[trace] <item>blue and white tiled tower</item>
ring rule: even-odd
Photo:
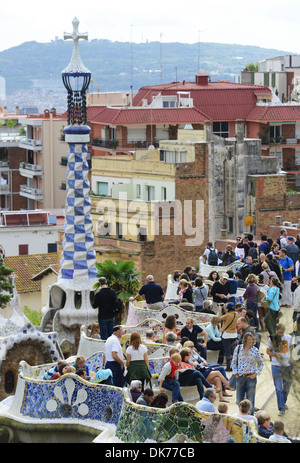
[[[61,339],[65,337],[71,344],[74,333],[69,333],[73,326],[89,325],[97,320],[97,312],[91,305],[93,286],[97,281],[96,256],[94,249],[94,240],[91,214],[90,187],[88,176],[89,168],[87,161],[87,144],[90,139],[90,128],[87,124],[86,97],[86,92],[91,79],[91,73],[82,63],[78,46],[79,39],[87,39],[87,33],[82,34],[78,32],[79,19],[73,18],[73,33],[64,33],[64,39],[73,39],[73,53],[70,63],[62,72],[62,79],[68,93],[68,125],[64,128],[65,140],[69,145],[67,169],[67,181],[64,234],[62,246],[61,266],[57,282],[49,288],[48,304],[42,310],[45,320],[45,324],[52,320],[54,331],[60,331]]]
[[[78,32],[79,21],[74,17],[73,24],[73,33],[64,33],[64,39],[73,39],[74,46],[73,53],[70,63],[62,72],[63,82],[68,92],[68,126],[64,129],[65,139],[69,144],[67,171],[67,182],[64,236],[60,275],[62,279],[73,281],[74,288],[87,284],[96,279],[96,257],[94,249],[94,240],[92,228],[90,193],[90,186],[88,178],[89,168],[87,162],[87,143],[89,139],[90,128],[87,124],[86,107],[86,93],[91,77],[91,73],[83,64],[80,57],[78,45],[79,39],[87,39],[87,33],[82,34]]]

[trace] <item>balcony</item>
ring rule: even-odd
[[[0,161],[0,172],[7,172],[9,169],[9,161]]]
[[[29,178],[39,177],[43,176],[43,172],[42,167],[41,165],[33,164],[22,162],[20,164],[19,171],[22,176]]]
[[[147,149],[150,145],[147,140],[142,141],[138,140],[116,139],[109,139],[103,140],[98,138],[94,138],[92,141],[92,145],[96,147],[105,148],[113,150],[130,149]],[[152,145],[156,147],[158,147],[158,143],[153,141]]]
[[[35,151],[41,151],[42,149],[42,141],[37,139],[32,139],[25,137],[21,137],[21,139],[19,143],[19,147],[25,149],[29,149]]]
[[[299,145],[300,143],[300,139],[296,138],[292,138],[278,137],[274,138],[266,137],[262,137],[261,140],[262,145],[274,146],[278,145],[291,146]]]
[[[41,202],[43,202],[43,197],[42,190],[40,189],[35,188],[27,186],[28,185],[21,185],[20,188],[20,193],[19,191],[20,196],[26,197],[26,198]]]
[[[10,193],[9,185],[7,184],[0,184],[0,195],[9,195]]]

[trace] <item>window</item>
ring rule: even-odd
[[[155,187],[153,186],[146,186],[146,199],[149,203],[149,201],[153,201],[155,198]]]
[[[147,229],[142,227],[141,227],[138,229],[137,240],[138,241],[144,242],[147,241]]]
[[[97,192],[98,196],[108,196],[108,182],[97,182]]]
[[[227,138],[229,137],[229,123],[224,121],[220,122],[213,122],[213,132],[214,134],[222,137]]]
[[[180,154],[180,163],[182,163],[186,162],[186,152],[181,151]]]
[[[57,243],[48,243],[48,253],[53,253],[57,252]]]
[[[300,151],[298,150],[296,150],[295,155],[295,165],[300,165]]]
[[[276,140],[276,138],[281,136],[281,126],[279,125],[273,125],[275,126],[270,126],[270,136],[271,142],[273,138]]]
[[[175,100],[170,100],[172,101],[166,100],[164,100],[163,103],[163,108],[173,108],[177,105],[176,104]]]
[[[164,201],[168,200],[167,199],[167,189],[166,187],[162,187],[161,193],[162,191],[162,195],[161,199]]]
[[[24,245],[19,245],[19,255],[28,255],[28,248],[29,248],[28,244],[22,244]]]
[[[116,238],[121,239],[123,239],[122,227],[122,223],[116,222]]]
[[[165,162],[171,162],[171,155],[170,151],[165,150],[161,150],[160,153],[160,161]]]
[[[141,186],[142,185],[138,184],[136,186],[136,194],[137,198],[141,198]]]

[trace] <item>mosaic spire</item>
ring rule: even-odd
[[[89,168],[87,161],[87,143],[89,139],[90,128],[85,124],[85,120],[76,120],[71,120],[71,124],[64,128],[65,139],[69,146],[67,169],[67,182],[65,216],[64,235],[62,247],[60,278],[67,280],[73,280],[82,289],[97,278],[96,261],[91,213],[90,186],[88,178]],[[75,17],[73,21],[74,30],[72,34],[65,34],[64,39],[73,38],[74,42],[73,56],[69,65],[62,73],[63,81],[68,91],[68,112],[74,113],[74,94],[79,91],[76,80],[86,76],[88,70],[83,65],[79,56],[78,43],[79,38],[87,38],[87,34],[78,34],[78,21]],[[87,87],[86,83],[80,89],[80,94],[83,101],[85,101],[85,94]],[[66,78],[71,76],[73,80],[72,85],[66,84]]]

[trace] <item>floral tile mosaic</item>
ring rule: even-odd
[[[160,443],[169,441],[177,436],[182,435],[189,441],[202,443],[203,442],[214,442],[218,443],[227,442],[234,442],[238,443],[247,442],[266,442],[256,434],[254,429],[243,421],[227,415],[199,412],[195,407],[184,402],[174,404],[166,409],[154,409],[150,407],[139,406],[128,400],[128,393],[125,389],[123,390],[124,400],[122,412],[117,427],[115,435],[123,442],[129,443],[153,441]]]
[[[122,407],[123,399],[122,390],[115,387],[89,383],[82,381],[77,375],[69,374],[62,377],[55,381],[49,381],[25,380],[25,386],[22,406],[20,413],[24,416],[28,416],[35,419],[55,419],[66,418],[82,420],[94,420],[101,422],[115,425],[118,423]]]

